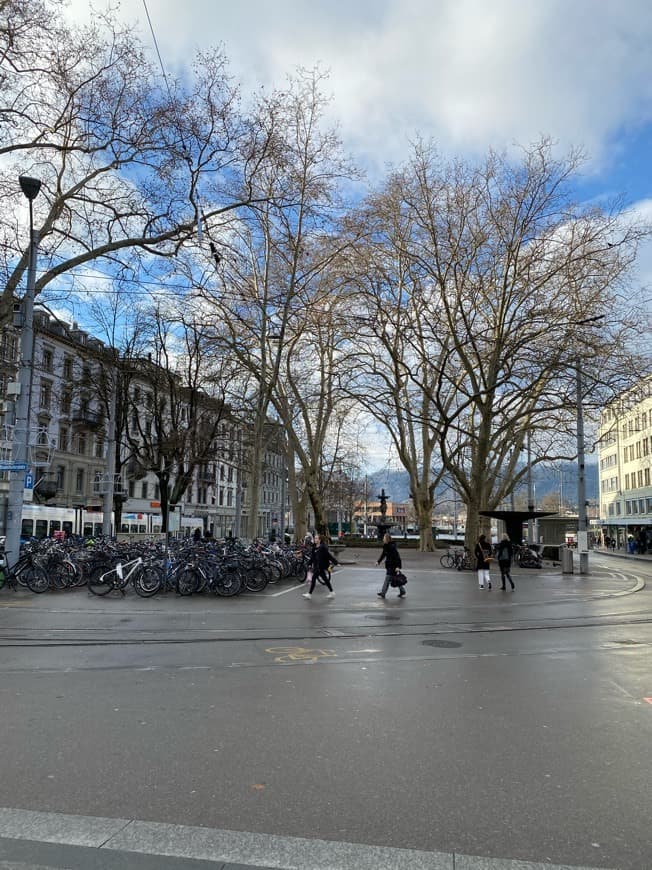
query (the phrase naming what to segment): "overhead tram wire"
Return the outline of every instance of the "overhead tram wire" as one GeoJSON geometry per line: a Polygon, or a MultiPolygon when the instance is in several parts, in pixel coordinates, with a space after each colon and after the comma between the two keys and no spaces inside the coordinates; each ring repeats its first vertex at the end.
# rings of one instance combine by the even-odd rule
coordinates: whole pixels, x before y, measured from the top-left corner
{"type": "MultiPolygon", "coordinates": [[[[215,244],[209,233],[205,215],[200,199],[198,204],[191,198],[192,203],[199,213],[198,228],[198,239],[201,245],[202,235],[202,221],[206,226],[206,232],[209,242],[209,246],[216,268],[219,267],[222,258],[219,253],[215,244]]],[[[146,0],[142,0],[153,41],[170,102],[172,103],[172,94],[165,68],[159,48],[158,43],[149,11],[146,0]]],[[[184,140],[180,124],[179,127],[179,132],[181,140],[181,145],[184,156],[188,164],[189,170],[192,176],[192,161],[184,140]]]]}

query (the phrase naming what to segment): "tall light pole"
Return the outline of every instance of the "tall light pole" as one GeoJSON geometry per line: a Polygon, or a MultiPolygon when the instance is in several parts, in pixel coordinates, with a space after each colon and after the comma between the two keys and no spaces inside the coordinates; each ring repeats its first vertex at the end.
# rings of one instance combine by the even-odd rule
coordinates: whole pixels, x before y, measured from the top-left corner
{"type": "Polygon", "coordinates": [[[22,192],[29,201],[29,215],[30,237],[27,282],[26,290],[21,305],[22,321],[20,355],[19,361],[15,404],[12,461],[14,468],[10,473],[10,482],[8,499],[5,548],[14,561],[19,555],[25,473],[28,467],[29,422],[30,388],[34,339],[33,326],[33,312],[35,292],[38,234],[33,227],[33,201],[37,196],[41,187],[41,181],[27,176],[20,176],[19,181],[22,192]]]}
{"type": "MultiPolygon", "coordinates": [[[[581,358],[578,354],[576,361],[576,390],[577,412],[577,440],[578,474],[577,494],[578,502],[578,536],[579,570],[580,574],[589,574],[588,528],[586,503],[585,451],[583,409],[583,391],[581,358]]],[[[605,315],[600,315],[575,321],[575,325],[579,326],[603,320],[605,315]]]]}

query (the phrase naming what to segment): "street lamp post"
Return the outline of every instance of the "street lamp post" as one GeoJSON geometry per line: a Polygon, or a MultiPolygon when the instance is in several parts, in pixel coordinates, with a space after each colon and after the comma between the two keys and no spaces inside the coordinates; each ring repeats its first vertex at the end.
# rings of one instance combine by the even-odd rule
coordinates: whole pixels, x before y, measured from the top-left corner
{"type": "Polygon", "coordinates": [[[35,292],[38,234],[33,227],[33,201],[39,193],[41,185],[40,180],[25,176],[20,176],[19,181],[22,192],[29,201],[29,215],[30,239],[26,290],[21,305],[22,313],[21,342],[15,405],[12,462],[17,468],[10,473],[10,482],[8,499],[5,549],[16,560],[19,553],[21,531],[24,481],[28,460],[30,391],[34,339],[33,326],[33,312],[35,292]]]}
{"type": "MultiPolygon", "coordinates": [[[[579,574],[589,574],[588,528],[586,498],[585,451],[583,409],[583,389],[581,360],[578,354],[576,361],[576,390],[577,412],[577,440],[578,474],[577,494],[578,500],[578,536],[577,545],[579,556],[579,574]]],[[[604,320],[604,314],[592,317],[583,319],[574,323],[579,326],[604,320]]]]}

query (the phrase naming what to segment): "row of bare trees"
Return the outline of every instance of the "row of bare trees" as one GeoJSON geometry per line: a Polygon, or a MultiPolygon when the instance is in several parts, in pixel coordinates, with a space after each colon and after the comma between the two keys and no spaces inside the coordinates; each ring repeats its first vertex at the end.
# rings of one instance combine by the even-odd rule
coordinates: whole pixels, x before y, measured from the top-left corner
{"type": "MultiPolygon", "coordinates": [[[[408,160],[366,193],[335,133],[326,127],[322,76],[300,70],[283,89],[257,96],[245,109],[219,52],[198,56],[190,84],[165,86],[148,65],[137,38],[108,15],[84,30],[63,24],[59,0],[1,0],[0,119],[5,130],[0,178],[3,290],[0,319],[7,318],[26,265],[16,213],[15,175],[26,170],[44,180],[43,194],[36,202],[40,236],[39,292],[71,293],[89,281],[82,270],[90,262],[112,280],[122,304],[106,338],[117,347],[115,329],[125,329],[125,299],[132,313],[151,307],[148,288],[178,297],[173,314],[160,305],[146,344],[157,372],[174,371],[161,393],[176,388],[213,397],[214,407],[248,415],[252,422],[249,533],[255,535],[265,439],[270,417],[282,426],[287,442],[289,487],[297,535],[302,535],[308,504],[321,532],[326,530],[328,480],[334,469],[360,461],[361,427],[374,420],[387,434],[408,476],[424,549],[431,546],[430,525],[435,489],[445,476],[467,506],[467,538],[475,538],[482,521],[478,511],[495,509],[521,482],[524,446],[529,443],[535,463],[573,456],[577,371],[582,369],[586,404],[598,407],[646,373],[648,362],[637,354],[637,333],[649,328],[641,305],[629,306],[638,243],[649,233],[616,203],[608,208],[576,204],[571,188],[583,158],[576,151],[558,158],[553,142],[544,140],[516,155],[489,153],[483,161],[445,160],[431,143],[416,141],[408,160]],[[174,360],[168,359],[172,336],[177,338],[174,360]]],[[[168,475],[166,493],[178,500],[215,432],[197,407],[198,442],[193,446],[156,438],[170,448],[166,456],[140,456],[143,467],[168,475]]]]}

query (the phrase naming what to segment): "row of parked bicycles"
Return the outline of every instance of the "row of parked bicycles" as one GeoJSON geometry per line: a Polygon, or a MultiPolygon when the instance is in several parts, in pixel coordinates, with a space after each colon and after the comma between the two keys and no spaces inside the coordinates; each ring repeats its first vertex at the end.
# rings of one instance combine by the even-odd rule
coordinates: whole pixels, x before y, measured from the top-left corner
{"type": "Polygon", "coordinates": [[[13,590],[23,585],[35,593],[84,586],[94,595],[103,596],[116,591],[122,593],[130,586],[143,598],[170,591],[185,596],[204,592],[229,597],[245,592],[261,592],[270,584],[282,579],[292,579],[304,583],[311,555],[305,549],[259,543],[247,546],[235,540],[215,542],[174,541],[166,545],[153,542],[125,543],[108,540],[87,541],[71,539],[64,542],[47,539],[22,545],[19,559],[11,565],[5,554],[0,552],[0,590],[4,585],[13,590]]]}
{"type": "MultiPolygon", "coordinates": [[[[475,569],[475,559],[472,553],[466,547],[462,549],[454,549],[448,551],[440,557],[440,565],[445,568],[457,569],[458,571],[475,569]]],[[[539,545],[535,544],[514,545],[514,563],[520,567],[525,568],[536,568],[540,569],[543,565],[543,561],[539,545]]]]}

